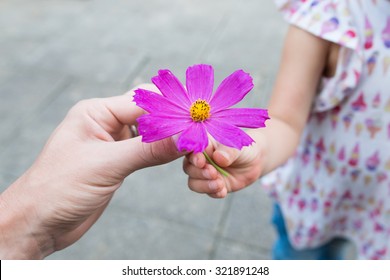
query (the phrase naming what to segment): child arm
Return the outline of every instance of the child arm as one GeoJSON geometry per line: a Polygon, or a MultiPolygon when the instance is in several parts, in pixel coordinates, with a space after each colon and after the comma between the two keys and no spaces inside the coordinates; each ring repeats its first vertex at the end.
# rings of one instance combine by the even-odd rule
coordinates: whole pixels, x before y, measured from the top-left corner
{"type": "Polygon", "coordinates": [[[266,146],[262,149],[265,157],[262,171],[260,175],[266,174],[285,162],[295,151],[308,118],[310,112],[320,79],[325,69],[329,53],[331,43],[294,26],[290,26],[285,41],[281,63],[272,94],[268,105],[269,113],[271,118],[267,123],[267,128],[254,130],[252,136],[258,144],[262,146],[265,140],[266,146]]]}
{"type": "Polygon", "coordinates": [[[225,197],[227,193],[239,190],[249,185],[261,176],[266,174],[285,162],[294,152],[298,144],[309,114],[320,78],[324,70],[329,52],[330,43],[292,25],[288,31],[284,45],[280,67],[268,107],[271,119],[267,121],[266,128],[249,130],[248,134],[256,141],[253,145],[243,148],[241,151],[214,143],[206,151],[218,165],[226,169],[230,175],[225,177],[218,173],[215,168],[206,162],[203,154],[191,154],[186,157],[183,163],[184,172],[188,175],[188,185],[191,190],[202,193],[206,193],[215,198],[225,197]]]}

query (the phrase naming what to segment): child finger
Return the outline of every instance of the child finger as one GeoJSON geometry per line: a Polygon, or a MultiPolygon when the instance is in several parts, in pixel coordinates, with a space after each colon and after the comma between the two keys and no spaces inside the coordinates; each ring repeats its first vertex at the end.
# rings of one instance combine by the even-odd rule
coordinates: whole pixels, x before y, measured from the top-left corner
{"type": "Polygon", "coordinates": [[[216,199],[221,199],[226,197],[228,193],[227,189],[225,188],[224,187],[221,191],[213,194],[208,194],[208,196],[209,196],[216,199]]]}
{"type": "Polygon", "coordinates": [[[222,191],[224,188],[224,181],[219,178],[215,180],[205,180],[189,178],[188,183],[188,187],[193,191],[199,193],[205,193],[209,195],[217,194],[217,193],[222,191]]]}
{"type": "Polygon", "coordinates": [[[185,158],[183,161],[183,169],[184,173],[188,175],[190,178],[199,179],[203,179],[214,180],[218,178],[218,172],[213,166],[208,164],[203,167],[204,168],[199,168],[193,165],[189,160],[185,158]]]}
{"type": "Polygon", "coordinates": [[[203,168],[204,167],[206,163],[206,159],[204,155],[201,153],[191,153],[187,155],[186,156],[186,160],[187,158],[189,162],[195,166],[199,168],[203,168]]]}

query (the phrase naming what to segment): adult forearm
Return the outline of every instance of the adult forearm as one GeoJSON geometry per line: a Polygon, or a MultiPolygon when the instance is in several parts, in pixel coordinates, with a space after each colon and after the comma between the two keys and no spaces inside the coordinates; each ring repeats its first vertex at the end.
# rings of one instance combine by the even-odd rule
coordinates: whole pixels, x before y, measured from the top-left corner
{"type": "Polygon", "coordinates": [[[50,249],[52,246],[45,239],[44,235],[38,228],[39,221],[35,217],[34,201],[25,191],[26,184],[24,175],[22,176],[5,191],[0,195],[0,259],[41,259],[51,253],[50,249]]]}

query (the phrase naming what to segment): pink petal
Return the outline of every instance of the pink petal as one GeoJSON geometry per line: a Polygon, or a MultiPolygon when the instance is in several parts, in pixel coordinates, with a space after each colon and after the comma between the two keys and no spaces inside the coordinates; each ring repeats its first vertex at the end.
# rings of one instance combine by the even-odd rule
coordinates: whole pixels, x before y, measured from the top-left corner
{"type": "Polygon", "coordinates": [[[253,84],[251,76],[247,73],[242,70],[237,70],[222,81],[222,83],[220,84],[210,102],[211,108],[214,108],[215,112],[229,107],[237,103],[242,100],[249,91],[253,88],[253,84]]]}
{"type": "Polygon", "coordinates": [[[186,85],[190,100],[194,102],[198,99],[209,101],[212,94],[214,82],[214,74],[212,66],[208,65],[201,64],[199,65],[195,65],[187,69],[186,74],[186,85]]]}
{"type": "Polygon", "coordinates": [[[269,119],[268,111],[263,109],[249,108],[233,108],[229,109],[226,109],[215,113],[211,113],[213,119],[217,119],[217,120],[225,122],[238,127],[254,128],[265,127],[265,121],[269,119]]]}
{"type": "Polygon", "coordinates": [[[172,102],[167,98],[154,92],[148,90],[142,89],[136,89],[133,101],[140,107],[150,113],[152,113],[160,116],[164,115],[169,116],[189,116],[189,112],[188,108],[183,108],[176,104],[172,102]]]}
{"type": "Polygon", "coordinates": [[[178,139],[177,144],[178,150],[181,151],[192,151],[196,153],[204,151],[208,144],[207,132],[203,124],[204,123],[193,122],[186,130],[182,132],[178,139]]]}
{"type": "Polygon", "coordinates": [[[223,145],[235,148],[240,149],[244,146],[248,146],[254,142],[252,138],[240,129],[235,126],[225,122],[219,120],[211,119],[205,123],[207,130],[213,138],[223,145]]]}
{"type": "Polygon", "coordinates": [[[191,125],[192,121],[191,119],[176,118],[170,117],[158,116],[150,114],[140,116],[137,120],[138,124],[138,131],[142,137],[142,141],[148,143],[163,139],[179,133],[188,128],[189,125],[191,125]]]}
{"type": "Polygon", "coordinates": [[[167,98],[172,102],[177,104],[184,108],[190,108],[191,104],[192,104],[189,99],[188,95],[185,89],[179,80],[168,70],[158,70],[158,76],[152,77],[152,82],[156,85],[163,95],[167,98]]]}

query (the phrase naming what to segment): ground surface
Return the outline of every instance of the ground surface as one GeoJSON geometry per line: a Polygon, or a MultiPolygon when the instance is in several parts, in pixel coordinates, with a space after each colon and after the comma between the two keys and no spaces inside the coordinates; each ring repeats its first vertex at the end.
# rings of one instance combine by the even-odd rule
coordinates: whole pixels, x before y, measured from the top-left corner
{"type": "MultiPolygon", "coordinates": [[[[241,1],[225,0],[51,0],[2,0],[0,4],[0,185],[3,189],[28,168],[42,148],[47,138],[73,104],[82,99],[117,95],[142,82],[147,82],[161,68],[169,68],[183,80],[186,67],[199,63],[209,63],[215,67],[216,83],[240,67],[253,75],[255,87],[242,105],[265,107],[279,61],[279,54],[286,26],[275,9],[272,1],[248,0],[241,1]]],[[[129,177],[114,197],[106,212],[91,230],[76,244],[49,257],[49,259],[269,259],[274,233],[269,221],[271,203],[257,184],[221,200],[216,200],[189,191],[179,160],[167,165],[143,170],[129,177]]]]}

